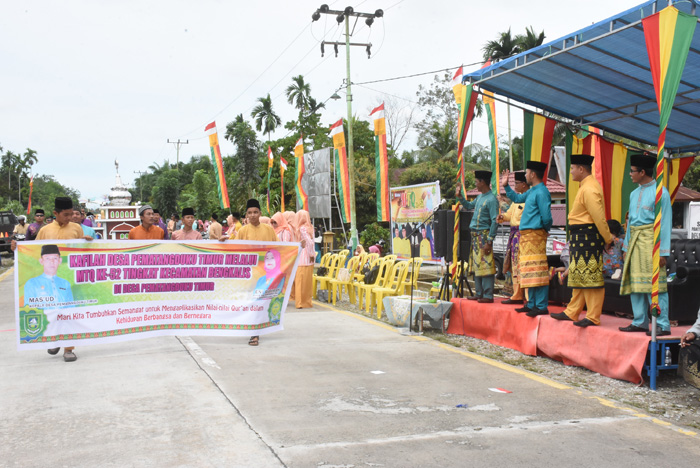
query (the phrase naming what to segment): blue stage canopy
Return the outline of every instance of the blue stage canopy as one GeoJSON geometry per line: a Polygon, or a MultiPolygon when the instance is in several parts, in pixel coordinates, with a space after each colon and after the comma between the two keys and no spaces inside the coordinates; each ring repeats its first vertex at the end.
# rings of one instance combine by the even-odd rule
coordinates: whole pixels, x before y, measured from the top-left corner
{"type": "MultiPolygon", "coordinates": [[[[579,125],[591,125],[633,140],[653,145],[657,145],[659,116],[641,20],[668,6],[668,0],[653,0],[546,44],[501,61],[491,66],[465,75],[465,80],[476,84],[486,90],[573,120],[579,125]]],[[[700,151],[700,33],[695,32],[667,131],[666,148],[671,153],[700,151]]],[[[682,12],[697,15],[696,8],[700,0],[673,1],[674,6],[682,12]]]]}

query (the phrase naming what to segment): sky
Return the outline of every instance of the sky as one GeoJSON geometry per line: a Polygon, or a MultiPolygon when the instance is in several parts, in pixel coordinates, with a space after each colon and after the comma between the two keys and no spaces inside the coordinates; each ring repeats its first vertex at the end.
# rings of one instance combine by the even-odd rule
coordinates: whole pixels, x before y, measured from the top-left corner
{"type": "MultiPolygon", "coordinates": [[[[293,76],[303,74],[316,100],[325,102],[343,83],[346,73],[344,49],[336,59],[330,46],[321,58],[320,41],[344,40],[344,26],[338,26],[334,16],[324,15],[315,23],[310,18],[322,0],[269,1],[193,0],[89,0],[15,0],[0,2],[0,147],[15,152],[36,149],[39,161],[33,169],[36,174],[51,174],[60,182],[79,191],[82,198],[99,199],[114,185],[116,158],[122,180],[128,185],[152,164],[176,161],[175,139],[190,142],[180,148],[180,162],[209,152],[204,126],[215,120],[219,130],[222,155],[234,154],[234,146],[223,138],[226,124],[242,113],[248,120],[257,98],[271,94],[274,108],[284,122],[296,118],[297,110],[287,103],[284,93],[293,76]]],[[[369,60],[363,47],[351,48],[351,81],[357,83],[420,74],[414,77],[353,86],[353,114],[366,119],[370,110],[389,96],[407,106],[415,105],[418,85],[430,86],[437,71],[465,66],[465,73],[480,68],[483,44],[509,28],[515,36],[531,26],[538,32],[544,30],[547,42],[640,4],[641,0],[586,0],[503,0],[496,2],[437,0],[326,1],[332,10],[352,6],[358,13],[384,9],[384,16],[368,28],[362,20],[356,26],[351,41],[372,44],[372,56],[369,60]]],[[[322,122],[329,125],[348,114],[344,93],[339,101],[328,100],[322,122]]],[[[473,123],[473,141],[489,146],[485,116],[473,123]]],[[[499,137],[507,138],[506,106],[498,102],[496,115],[499,137]]],[[[511,108],[511,135],[522,135],[522,111],[511,108]]],[[[399,151],[415,149],[415,131],[401,145],[399,151]]],[[[288,135],[283,127],[273,134],[273,139],[288,135]]]]}

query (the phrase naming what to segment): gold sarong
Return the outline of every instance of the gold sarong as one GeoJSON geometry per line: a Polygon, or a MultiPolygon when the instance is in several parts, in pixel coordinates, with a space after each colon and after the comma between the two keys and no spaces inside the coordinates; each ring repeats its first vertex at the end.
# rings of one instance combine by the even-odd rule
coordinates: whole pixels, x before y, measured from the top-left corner
{"type": "Polygon", "coordinates": [[[476,231],[472,229],[471,234],[471,257],[470,268],[476,277],[495,275],[496,270],[492,250],[487,256],[482,250],[487,241],[489,234],[489,230],[476,231]]]}
{"type": "MultiPolygon", "coordinates": [[[[630,238],[626,258],[624,263],[620,291],[620,295],[628,295],[632,293],[651,293],[653,268],[652,256],[653,246],[653,224],[630,227],[630,238]]],[[[666,268],[660,268],[659,279],[659,293],[667,293],[666,268]]]]}
{"type": "Polygon", "coordinates": [[[599,233],[595,224],[585,224],[581,225],[570,225],[569,229],[570,249],[571,262],[570,263],[569,274],[567,283],[569,287],[577,289],[595,289],[604,287],[604,281],[602,269],[603,265],[603,257],[604,241],[602,237],[599,233]]]}
{"type": "Polygon", "coordinates": [[[522,288],[531,288],[549,285],[549,269],[546,252],[547,232],[543,229],[527,229],[520,231],[520,238],[519,253],[520,257],[519,266],[520,284],[522,288]]]}

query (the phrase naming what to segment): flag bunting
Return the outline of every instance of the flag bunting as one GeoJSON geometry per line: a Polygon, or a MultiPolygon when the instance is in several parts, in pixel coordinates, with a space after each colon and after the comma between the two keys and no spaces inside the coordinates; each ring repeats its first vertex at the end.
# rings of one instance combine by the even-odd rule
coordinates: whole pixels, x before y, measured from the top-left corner
{"type": "Polygon", "coordinates": [[[229,198],[219,143],[217,130],[215,121],[205,127],[205,133],[209,136],[210,151],[212,164],[214,168],[217,184],[219,204],[222,209],[226,209],[230,208],[229,198]]]}
{"type": "MultiPolygon", "coordinates": [[[[549,168],[552,151],[551,149],[556,121],[541,115],[524,110],[524,126],[523,143],[524,157],[525,161],[534,161],[546,163],[549,168]]],[[[547,176],[543,182],[547,183],[547,176]]],[[[545,176],[549,173],[547,169],[545,176]]]]}
{"type": "Polygon", "coordinates": [[[386,125],[384,111],[384,102],[382,104],[371,111],[370,116],[373,120],[374,124],[375,144],[376,193],[377,215],[378,221],[390,221],[389,182],[389,171],[386,136],[386,125]]]}
{"type": "Polygon", "coordinates": [[[345,141],[342,118],[330,127],[330,134],[333,140],[334,148],[334,159],[340,203],[341,213],[344,223],[351,223],[351,212],[349,186],[349,173],[345,141]]]}
{"type": "Polygon", "coordinates": [[[305,173],[304,151],[303,142],[303,136],[300,136],[299,140],[295,143],[294,153],[296,165],[296,179],[295,186],[297,201],[297,210],[309,210],[308,196],[302,185],[302,179],[305,173]]]}

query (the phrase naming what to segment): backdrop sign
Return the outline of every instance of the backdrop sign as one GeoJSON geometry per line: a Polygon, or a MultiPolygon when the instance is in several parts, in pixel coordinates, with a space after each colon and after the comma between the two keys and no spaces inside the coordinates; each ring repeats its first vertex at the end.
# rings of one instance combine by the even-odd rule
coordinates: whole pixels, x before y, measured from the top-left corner
{"type": "Polygon", "coordinates": [[[281,330],[290,290],[295,276],[299,254],[299,245],[291,243],[266,243],[235,241],[225,243],[202,241],[179,243],[164,241],[99,241],[58,244],[47,242],[19,243],[15,254],[16,322],[18,349],[37,349],[131,340],[163,335],[261,335],[281,330]]]}
{"type": "Polygon", "coordinates": [[[423,258],[425,262],[440,263],[440,259],[435,257],[435,248],[433,234],[433,218],[423,223],[439,205],[441,198],[439,181],[436,182],[411,186],[390,188],[392,253],[401,259],[408,259],[412,257],[418,257],[423,258]],[[411,237],[411,234],[418,225],[418,230],[411,237]]]}
{"type": "Polygon", "coordinates": [[[308,195],[309,203],[309,213],[311,218],[331,218],[331,167],[330,163],[331,155],[331,148],[322,149],[304,153],[305,172],[302,178],[301,185],[308,195]]]}

